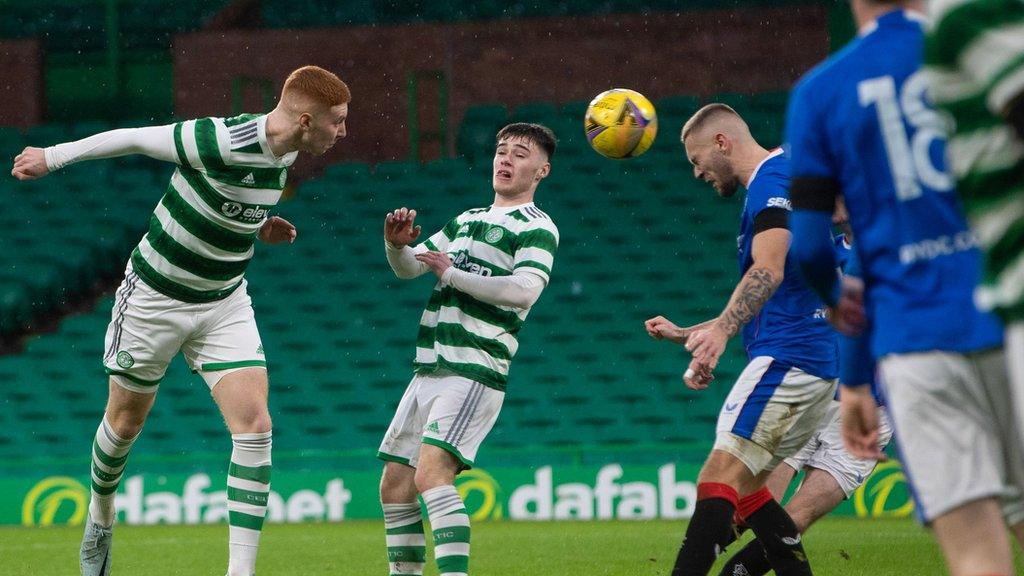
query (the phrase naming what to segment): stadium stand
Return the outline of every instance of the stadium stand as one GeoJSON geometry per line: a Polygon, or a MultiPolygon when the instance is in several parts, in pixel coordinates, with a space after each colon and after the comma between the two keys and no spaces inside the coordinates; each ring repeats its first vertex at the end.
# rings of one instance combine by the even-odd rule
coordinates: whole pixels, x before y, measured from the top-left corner
{"type": "Polygon", "coordinates": [[[117,2],[115,15],[108,14],[106,0],[43,0],[28,3],[3,0],[0,4],[5,16],[0,21],[0,38],[39,37],[47,49],[54,52],[86,52],[102,50],[106,47],[108,18],[112,15],[119,30],[119,41],[122,48],[130,50],[150,50],[170,47],[174,33],[197,29],[230,3],[226,0],[145,0],[117,2]]]}
{"type": "MultiPolygon", "coordinates": [[[[662,131],[654,148],[640,158],[619,162],[601,158],[587,147],[581,125],[583,102],[557,107],[538,102],[510,111],[493,105],[471,109],[459,131],[460,157],[421,165],[402,161],[332,165],[320,178],[305,182],[276,211],[299,228],[297,243],[279,248],[259,245],[248,278],[270,364],[271,411],[275,421],[275,446],[283,451],[375,449],[409,378],[418,320],[431,280],[398,281],[383,258],[381,229],[384,212],[404,205],[418,208],[425,233],[431,233],[464,209],[490,203],[490,150],[496,128],[510,119],[542,119],[554,126],[562,141],[550,178],[539,188],[538,203],[558,223],[562,237],[552,280],[523,331],[504,410],[489,444],[492,448],[709,444],[719,405],[745,359],[737,341],[732,344],[716,375],[721,385],[696,394],[680,382],[687,356],[677,348],[653,341],[643,332],[643,320],[661,313],[681,323],[701,322],[720,310],[736,280],[735,239],[739,203],[720,200],[710,188],[693,179],[678,142],[678,126],[701,102],[691,96],[659,101],[662,131]]],[[[100,278],[115,278],[142,233],[171,169],[154,161],[122,159],[74,166],[58,177],[13,186],[17,198],[0,217],[12,246],[0,272],[0,326],[20,328],[100,278]]],[[[0,456],[24,451],[24,441],[50,456],[78,456],[82,447],[65,439],[91,436],[103,409],[106,387],[100,359],[113,298],[108,295],[91,312],[64,317],[56,332],[31,336],[20,354],[0,357],[0,375],[10,392],[0,404],[0,456]]],[[[205,386],[179,359],[171,366],[141,440],[146,454],[221,448],[228,439],[205,386]]],[[[0,131],[1,153],[38,138],[51,142],[105,128],[99,124],[68,129],[55,124],[34,129],[29,139],[9,130],[0,131]]],[[[777,123],[785,97],[769,95],[733,102],[745,112],[762,111],[766,145],[778,144],[777,123]]]]}
{"type": "MultiPolygon", "coordinates": [[[[264,24],[271,27],[298,28],[368,24],[389,24],[413,22],[444,22],[489,20],[507,18],[551,17],[586,15],[605,15],[623,13],[677,11],[709,8],[711,4],[694,0],[660,0],[645,3],[642,7],[630,0],[564,0],[556,2],[540,2],[532,1],[502,2],[495,0],[468,2],[445,0],[399,2],[392,0],[357,0],[341,3],[328,0],[262,0],[262,15],[264,24]]],[[[718,8],[751,7],[768,5],[764,0],[732,0],[713,5],[718,8]]],[[[790,4],[808,4],[815,0],[790,0],[790,4]]]]}

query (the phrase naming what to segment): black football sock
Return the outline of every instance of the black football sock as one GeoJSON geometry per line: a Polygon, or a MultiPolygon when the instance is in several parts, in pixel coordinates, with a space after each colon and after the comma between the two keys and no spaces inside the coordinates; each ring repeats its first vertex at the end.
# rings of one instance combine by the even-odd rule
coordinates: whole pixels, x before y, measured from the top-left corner
{"type": "Polygon", "coordinates": [[[768,559],[766,550],[759,540],[755,538],[742,549],[731,557],[720,572],[718,576],[764,576],[773,569],[768,559]]]}
{"type": "Polygon", "coordinates": [[[757,493],[745,497],[741,503],[741,514],[746,522],[752,529],[766,551],[769,561],[777,576],[812,576],[812,571],[803,548],[801,536],[793,520],[777,501],[773,499],[768,489],[763,489],[757,493]]]}
{"type": "Polygon", "coordinates": [[[697,499],[694,514],[689,523],[684,540],[677,556],[671,576],[706,576],[720,553],[735,538],[731,520],[738,504],[738,496],[734,488],[724,484],[714,483],[699,483],[697,489],[697,499]]]}

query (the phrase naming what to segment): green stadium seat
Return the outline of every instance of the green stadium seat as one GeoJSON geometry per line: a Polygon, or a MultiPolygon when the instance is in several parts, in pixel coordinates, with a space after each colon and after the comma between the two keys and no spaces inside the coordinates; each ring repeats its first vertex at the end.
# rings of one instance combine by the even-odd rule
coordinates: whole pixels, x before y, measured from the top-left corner
{"type": "Polygon", "coordinates": [[[483,158],[488,159],[492,156],[495,135],[500,128],[508,123],[508,110],[504,105],[497,104],[493,105],[481,105],[470,107],[467,111],[460,125],[456,144],[459,155],[472,161],[483,158]]]}
{"type": "MultiPolygon", "coordinates": [[[[582,141],[581,110],[538,105],[564,140],[551,177],[542,184],[536,201],[560,226],[561,242],[552,280],[524,328],[502,415],[486,445],[494,449],[540,450],[613,445],[628,450],[640,444],[710,446],[723,396],[746,360],[740,346],[729,347],[715,374],[722,385],[699,394],[686,389],[680,379],[686,363],[677,348],[650,340],[641,329],[644,319],[662,313],[682,324],[698,323],[719,312],[736,280],[734,253],[738,203],[721,201],[710,188],[693,180],[674,135],[639,159],[617,162],[598,156],[582,141]]],[[[375,449],[410,378],[419,313],[428,297],[432,276],[407,282],[394,279],[381,247],[380,220],[387,210],[416,202],[425,233],[432,233],[460,211],[489,203],[493,132],[509,119],[505,107],[471,108],[459,129],[461,153],[466,135],[477,129],[481,140],[460,157],[426,164],[391,162],[370,167],[355,163],[330,166],[320,178],[301,183],[294,198],[282,203],[278,211],[299,226],[299,241],[291,246],[261,247],[247,274],[269,362],[271,412],[275,422],[275,447],[283,451],[375,449]]],[[[41,181],[39,189],[14,188],[19,200],[0,215],[12,245],[20,247],[0,267],[0,333],[15,331],[31,322],[40,309],[52,310],[100,276],[117,279],[134,244],[141,236],[167,176],[166,167],[143,164],[113,170],[98,162],[96,175],[72,167],[62,177],[41,181]],[[105,202],[96,189],[132,188],[119,203],[105,202]],[[66,249],[54,253],[49,237],[65,239],[66,249]],[[84,209],[98,216],[84,223],[73,216],[84,209]]],[[[18,455],[17,442],[55,454],[78,455],[81,447],[54,443],[60,425],[92,434],[107,396],[100,359],[113,300],[108,295],[89,312],[63,318],[56,332],[32,337],[20,354],[0,357],[0,376],[11,391],[0,403],[0,424],[30,434],[0,432],[0,455],[18,455]],[[60,397],[56,422],[29,407],[38,389],[60,397]]],[[[162,454],[225,450],[230,440],[204,382],[177,359],[163,382],[155,411],[137,450],[162,454]]],[[[755,118],[769,118],[771,105],[749,96],[755,118]]],[[[684,108],[696,99],[685,97],[663,109],[684,108]]]]}
{"type": "Polygon", "coordinates": [[[547,103],[530,103],[518,106],[513,112],[510,119],[511,122],[522,122],[546,124],[551,124],[557,121],[560,117],[557,106],[547,103]]]}

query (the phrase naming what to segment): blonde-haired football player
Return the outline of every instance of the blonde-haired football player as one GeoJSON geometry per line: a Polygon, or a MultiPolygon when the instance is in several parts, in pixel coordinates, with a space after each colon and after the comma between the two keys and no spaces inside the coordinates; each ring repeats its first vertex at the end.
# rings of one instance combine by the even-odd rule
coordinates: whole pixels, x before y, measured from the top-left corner
{"type": "Polygon", "coordinates": [[[34,180],[75,162],[138,154],[178,164],[165,193],[151,216],[149,231],[133,251],[116,299],[107,333],[103,363],[110,378],[107,408],[92,446],[92,496],[81,551],[81,569],[84,576],[109,575],[112,528],[115,520],[114,493],[124,472],[127,456],[147,417],[169,362],[180,352],[207,383],[231,433],[233,444],[227,482],[229,525],[229,576],[253,575],[259,537],[267,507],[271,466],[271,421],[267,406],[268,384],[264,352],[244,278],[256,238],[269,244],[295,241],[297,231],[288,221],[268,213],[279,202],[288,169],[300,151],[321,155],[345,136],[350,90],[336,75],[319,67],[306,66],[293,71],[284,84],[278,106],[268,114],[246,114],[230,118],[205,118],[161,126],[115,130],[43,149],[29,147],[16,157],[12,173],[18,180],[34,180]]]}

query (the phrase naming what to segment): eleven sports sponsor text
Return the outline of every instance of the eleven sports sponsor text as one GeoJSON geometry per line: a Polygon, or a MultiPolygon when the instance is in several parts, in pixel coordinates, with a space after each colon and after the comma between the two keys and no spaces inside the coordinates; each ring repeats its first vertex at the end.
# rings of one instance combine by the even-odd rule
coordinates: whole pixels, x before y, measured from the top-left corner
{"type": "MultiPolygon", "coordinates": [[[[613,520],[687,519],[692,515],[696,496],[695,479],[700,467],[693,464],[667,463],[660,466],[622,466],[614,463],[601,466],[561,466],[557,467],[473,469],[460,475],[456,483],[474,520],[613,520]]],[[[337,522],[352,519],[381,518],[377,490],[380,471],[344,472],[275,470],[267,515],[269,522],[337,522]]],[[[191,474],[163,475],[145,473],[125,476],[115,499],[119,521],[128,524],[190,524],[225,522],[227,514],[223,475],[204,471],[191,474]]],[[[0,523],[33,526],[82,523],[87,510],[89,495],[87,477],[0,478],[0,523]]],[[[898,461],[881,463],[860,489],[833,513],[863,517],[906,517],[914,510],[898,461]]]]}

